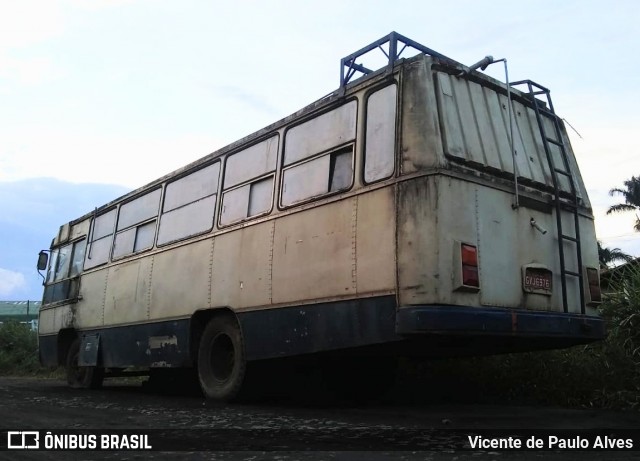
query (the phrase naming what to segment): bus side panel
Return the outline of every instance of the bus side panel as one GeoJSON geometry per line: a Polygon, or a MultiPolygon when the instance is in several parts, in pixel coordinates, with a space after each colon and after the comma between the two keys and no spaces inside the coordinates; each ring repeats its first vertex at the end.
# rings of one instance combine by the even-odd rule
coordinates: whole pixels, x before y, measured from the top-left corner
{"type": "Polygon", "coordinates": [[[175,317],[190,316],[194,310],[209,307],[211,257],[213,246],[213,239],[208,239],[168,250],[154,255],[151,286],[150,320],[154,320],[175,317]]]}
{"type": "Polygon", "coordinates": [[[213,255],[211,293],[211,303],[213,307],[227,306],[237,310],[247,307],[269,305],[271,301],[271,255],[272,237],[274,222],[270,221],[247,227],[215,237],[213,248],[213,255]]]}
{"type": "Polygon", "coordinates": [[[38,331],[39,335],[57,334],[58,330],[56,329],[55,314],[55,308],[44,308],[39,311],[38,331]]]}
{"type": "Polygon", "coordinates": [[[357,228],[356,245],[357,258],[355,270],[357,271],[357,295],[363,295],[373,293],[382,293],[395,291],[396,279],[395,246],[396,217],[394,203],[394,190],[391,186],[358,196],[357,228]]]}
{"type": "Polygon", "coordinates": [[[437,185],[439,178],[435,176],[426,176],[398,183],[397,215],[397,233],[398,297],[400,306],[424,303],[428,300],[436,301],[441,288],[446,289],[447,274],[438,273],[438,256],[440,249],[437,244],[438,240],[437,211],[439,204],[439,199],[437,185]]]}
{"type": "Polygon", "coordinates": [[[154,256],[152,256],[112,266],[109,270],[105,300],[104,325],[113,325],[149,320],[150,286],[151,271],[153,266],[154,256]]]}
{"type": "Polygon", "coordinates": [[[80,289],[81,299],[78,301],[76,309],[76,324],[78,328],[83,329],[95,327],[104,325],[104,304],[109,267],[100,270],[82,275],[81,280],[80,289]]]}
{"type": "Polygon", "coordinates": [[[283,217],[275,222],[275,236],[273,254],[273,303],[297,302],[306,300],[352,296],[356,293],[355,246],[357,207],[357,198],[354,197],[283,217]]]}

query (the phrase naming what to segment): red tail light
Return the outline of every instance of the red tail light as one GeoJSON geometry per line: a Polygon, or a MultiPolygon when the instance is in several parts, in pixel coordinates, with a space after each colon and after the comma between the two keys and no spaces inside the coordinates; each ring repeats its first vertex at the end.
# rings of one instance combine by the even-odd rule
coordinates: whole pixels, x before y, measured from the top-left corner
{"type": "Polygon", "coordinates": [[[601,303],[602,299],[600,284],[598,269],[586,267],[588,290],[589,294],[591,303],[601,303]]]}
{"type": "Polygon", "coordinates": [[[474,246],[466,244],[461,244],[462,279],[462,282],[464,286],[479,288],[478,258],[477,257],[477,248],[474,246]]]}

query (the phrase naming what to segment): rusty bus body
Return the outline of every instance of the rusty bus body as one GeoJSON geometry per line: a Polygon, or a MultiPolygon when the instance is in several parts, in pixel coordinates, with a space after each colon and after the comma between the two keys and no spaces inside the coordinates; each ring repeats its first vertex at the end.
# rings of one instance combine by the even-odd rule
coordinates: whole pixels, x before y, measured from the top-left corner
{"type": "Polygon", "coordinates": [[[596,310],[599,299],[598,262],[591,206],[562,122],[534,94],[507,88],[505,84],[439,55],[420,54],[407,60],[391,59],[388,67],[342,86],[339,90],[284,119],[62,226],[53,243],[39,323],[40,357],[44,365],[68,365],[70,384],[81,388],[99,384],[104,370],[132,367],[196,367],[206,396],[230,400],[241,389],[246,362],[329,351],[372,350],[395,354],[436,355],[451,353],[483,353],[562,347],[602,339],[605,330],[596,310]],[[514,145],[510,145],[509,93],[512,101],[514,145]],[[559,173],[564,160],[569,174],[559,173]]]}

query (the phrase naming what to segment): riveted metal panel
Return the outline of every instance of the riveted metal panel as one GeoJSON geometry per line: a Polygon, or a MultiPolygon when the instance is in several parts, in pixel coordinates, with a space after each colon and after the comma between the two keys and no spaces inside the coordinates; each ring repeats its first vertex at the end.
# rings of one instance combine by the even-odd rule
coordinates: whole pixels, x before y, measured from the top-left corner
{"type": "Polygon", "coordinates": [[[354,202],[356,198],[332,203],[302,212],[286,216],[276,221],[273,261],[273,302],[277,303],[316,299],[317,298],[355,295],[356,289],[353,268],[355,257],[353,249],[355,236],[354,227],[354,202]]]}
{"type": "Polygon", "coordinates": [[[150,275],[153,265],[153,257],[149,257],[127,262],[110,267],[105,298],[104,321],[105,325],[126,323],[147,320],[149,319],[149,311],[150,275]]]}
{"type": "Polygon", "coordinates": [[[153,320],[192,314],[195,310],[209,307],[209,290],[211,255],[213,244],[213,239],[206,239],[191,244],[170,249],[154,256],[150,290],[151,294],[149,310],[149,318],[153,320]]]}
{"type": "Polygon", "coordinates": [[[361,295],[384,291],[395,291],[396,266],[395,261],[395,240],[396,220],[394,202],[394,187],[388,187],[361,195],[357,198],[357,207],[356,262],[355,266],[357,281],[357,294],[361,295]]]}
{"type": "Polygon", "coordinates": [[[271,273],[272,253],[271,249],[274,222],[270,221],[251,226],[217,236],[214,245],[214,253],[212,269],[211,302],[212,306],[227,306],[237,309],[255,306],[263,306],[271,304],[271,273]]]}

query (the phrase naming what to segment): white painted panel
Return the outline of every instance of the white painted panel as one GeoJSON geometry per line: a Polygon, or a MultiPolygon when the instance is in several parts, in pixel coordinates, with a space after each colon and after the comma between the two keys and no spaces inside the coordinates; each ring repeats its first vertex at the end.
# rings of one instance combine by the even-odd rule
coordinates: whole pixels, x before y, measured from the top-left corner
{"type": "Polygon", "coordinates": [[[347,296],[356,294],[356,283],[354,270],[355,256],[355,230],[354,225],[357,198],[352,198],[286,216],[276,221],[273,254],[273,303],[295,302],[326,297],[347,296]]]}
{"type": "Polygon", "coordinates": [[[151,292],[149,284],[154,257],[152,256],[116,265],[109,268],[105,299],[104,320],[105,325],[115,325],[125,323],[148,320],[149,296],[151,292]]]}
{"type": "Polygon", "coordinates": [[[196,310],[209,307],[211,258],[213,239],[207,239],[165,251],[154,256],[151,291],[150,318],[154,320],[170,317],[190,315],[196,310]]]}
{"type": "Polygon", "coordinates": [[[214,254],[212,269],[211,306],[228,306],[234,309],[265,306],[271,304],[271,287],[272,235],[275,221],[268,221],[223,234],[215,237],[214,254]]]}
{"type": "Polygon", "coordinates": [[[356,101],[352,101],[342,106],[308,121],[289,130],[286,135],[285,146],[284,165],[289,165],[295,162],[330,149],[355,139],[356,133],[356,119],[357,105],[356,101]]]}

